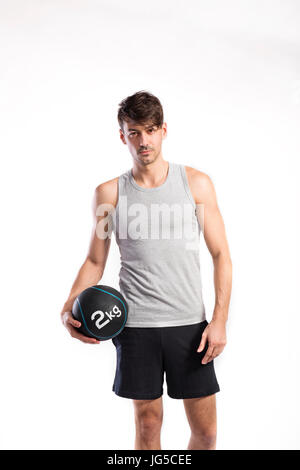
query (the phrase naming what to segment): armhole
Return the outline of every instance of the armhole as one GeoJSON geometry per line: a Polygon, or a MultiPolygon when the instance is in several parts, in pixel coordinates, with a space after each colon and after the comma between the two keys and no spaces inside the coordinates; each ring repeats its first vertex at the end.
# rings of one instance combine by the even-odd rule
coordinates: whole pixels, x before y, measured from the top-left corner
{"type": "Polygon", "coordinates": [[[121,176],[119,176],[117,182],[117,202],[115,207],[115,211],[116,213],[118,206],[119,208],[120,189],[120,180],[121,176]]]}
{"type": "Polygon", "coordinates": [[[112,223],[112,231],[116,237],[117,218],[117,212],[119,205],[120,186],[120,177],[122,176],[119,176],[117,182],[117,201],[113,211],[112,212],[111,211],[109,216],[112,223]]]}
{"type": "Polygon", "coordinates": [[[180,165],[181,174],[183,182],[184,187],[187,195],[194,208],[196,208],[196,203],[194,199],[189,185],[185,167],[184,165],[180,165]]]}

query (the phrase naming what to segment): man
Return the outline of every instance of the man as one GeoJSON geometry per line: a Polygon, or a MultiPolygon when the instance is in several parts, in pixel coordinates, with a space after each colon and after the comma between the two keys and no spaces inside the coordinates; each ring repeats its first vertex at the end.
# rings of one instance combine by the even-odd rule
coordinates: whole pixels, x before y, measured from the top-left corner
{"type": "Polygon", "coordinates": [[[209,176],[191,167],[165,161],[162,154],[162,142],[167,134],[167,126],[163,118],[163,110],[159,99],[146,91],[141,91],[121,101],[118,113],[121,140],[128,148],[133,159],[133,168],[118,177],[100,184],[95,191],[93,207],[95,216],[91,241],[86,259],[79,271],[61,314],[62,321],[72,336],[84,342],[98,344],[97,340],[85,337],[76,330],[81,324],[72,318],[71,309],[76,296],[87,287],[97,284],[103,276],[111,240],[111,236],[99,236],[97,229],[107,214],[111,217],[112,225],[121,254],[120,290],[128,302],[129,310],[126,326],[113,340],[117,353],[117,366],[113,389],[116,394],[133,400],[136,428],[135,449],[161,449],[160,437],[163,415],[162,393],[165,372],[169,396],[183,401],[191,432],[188,449],[216,449],[216,394],[220,389],[215,374],[213,361],[222,351],[226,343],[226,324],[231,294],[232,266],[224,225],[217,203],[215,189],[209,176]],[[207,323],[205,308],[203,302],[198,249],[201,212],[204,238],[214,263],[215,305],[211,321],[207,323]],[[113,207],[112,211],[99,211],[99,207],[113,207]],[[159,216],[162,209],[162,224],[159,216]]]}

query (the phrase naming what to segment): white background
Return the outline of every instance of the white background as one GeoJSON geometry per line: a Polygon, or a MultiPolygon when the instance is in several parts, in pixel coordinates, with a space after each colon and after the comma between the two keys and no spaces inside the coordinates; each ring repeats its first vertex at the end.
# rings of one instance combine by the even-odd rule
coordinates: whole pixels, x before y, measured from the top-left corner
{"type": "MultiPolygon", "coordinates": [[[[56,0],[1,0],[0,5],[0,54],[1,238],[1,393],[0,446],[6,449],[133,449],[135,429],[132,400],[115,396],[112,390],[117,354],[111,340],[90,346],[72,339],[61,324],[59,314],[88,249],[92,226],[92,196],[97,185],[122,173],[132,167],[132,157],[120,140],[117,119],[118,102],[139,90],[147,90],[159,97],[164,109],[169,134],[163,145],[163,159],[192,166],[207,173],[213,180],[225,225],[233,263],[233,286],[227,330],[228,343],[222,355],[214,361],[221,390],[217,395],[218,419],[217,449],[299,449],[299,199],[299,186],[300,48],[300,6],[298,1],[235,0],[184,1],[56,0]]],[[[165,389],[162,449],[186,449],[190,433],[182,401],[169,398],[165,389]]],[[[204,300],[209,320],[214,306],[213,267],[211,258],[202,237],[200,250],[204,300]]],[[[119,259],[118,249],[114,237],[102,283],[118,287],[119,259]]]]}

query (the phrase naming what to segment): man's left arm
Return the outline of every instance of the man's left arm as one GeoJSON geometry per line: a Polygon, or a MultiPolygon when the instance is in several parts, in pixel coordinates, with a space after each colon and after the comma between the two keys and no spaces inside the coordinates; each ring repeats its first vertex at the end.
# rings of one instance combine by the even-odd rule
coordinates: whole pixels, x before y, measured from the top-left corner
{"type": "Polygon", "coordinates": [[[203,332],[200,344],[197,351],[201,352],[204,348],[207,340],[208,342],[208,348],[205,355],[202,360],[203,365],[209,362],[222,352],[226,344],[226,323],[228,316],[232,284],[232,263],[223,220],[218,206],[216,194],[214,186],[209,176],[202,172],[188,167],[187,175],[193,196],[197,205],[197,214],[206,244],[212,256],[214,267],[215,304],[212,319],[203,332]]]}

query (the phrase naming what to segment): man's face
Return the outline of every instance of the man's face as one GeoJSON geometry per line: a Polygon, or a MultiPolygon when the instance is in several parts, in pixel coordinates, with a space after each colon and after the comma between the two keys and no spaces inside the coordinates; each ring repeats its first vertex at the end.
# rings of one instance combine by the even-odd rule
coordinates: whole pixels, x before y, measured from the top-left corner
{"type": "Polygon", "coordinates": [[[120,128],[120,137],[124,144],[128,145],[130,153],[137,162],[145,166],[155,161],[159,156],[161,151],[162,141],[165,137],[167,132],[167,128],[166,123],[163,123],[162,128],[158,128],[155,124],[149,123],[141,126],[133,121],[124,122],[124,133],[120,128]]]}

